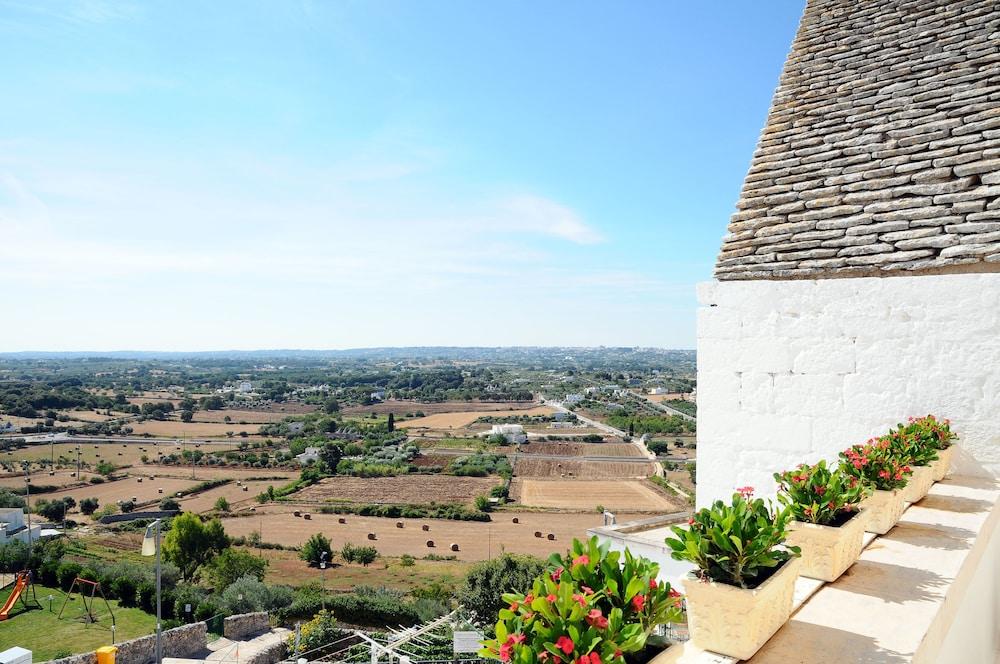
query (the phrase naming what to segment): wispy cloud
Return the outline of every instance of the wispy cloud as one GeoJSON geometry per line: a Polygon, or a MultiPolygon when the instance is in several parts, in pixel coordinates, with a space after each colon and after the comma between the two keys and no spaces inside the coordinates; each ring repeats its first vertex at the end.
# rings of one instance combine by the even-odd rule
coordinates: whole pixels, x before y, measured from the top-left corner
{"type": "Polygon", "coordinates": [[[546,234],[564,239],[574,243],[587,245],[600,243],[605,240],[598,231],[584,222],[580,215],[567,206],[547,198],[529,194],[513,195],[501,205],[511,215],[508,219],[514,228],[524,231],[546,234]]]}

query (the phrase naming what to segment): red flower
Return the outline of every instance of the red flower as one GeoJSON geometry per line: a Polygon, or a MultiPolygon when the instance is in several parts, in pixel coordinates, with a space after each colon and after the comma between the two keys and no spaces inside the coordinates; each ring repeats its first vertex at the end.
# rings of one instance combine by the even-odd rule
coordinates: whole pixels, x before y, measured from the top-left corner
{"type": "Polygon", "coordinates": [[[819,496],[823,496],[826,492],[826,488],[822,486],[817,486],[816,488],[815,486],[815,491],[819,496]]]}
{"type": "Polygon", "coordinates": [[[588,624],[599,629],[605,629],[608,625],[608,619],[604,617],[600,609],[592,609],[585,618],[588,624]]]}
{"type": "Polygon", "coordinates": [[[563,567],[559,567],[554,571],[552,572],[550,576],[551,576],[552,580],[558,582],[560,578],[563,571],[563,567]]]}
{"type": "Polygon", "coordinates": [[[530,605],[534,598],[533,594],[529,594],[525,596],[524,601],[525,605],[530,605]]]}
{"type": "Polygon", "coordinates": [[[513,601],[510,605],[509,607],[511,611],[517,611],[520,605],[518,601],[513,601]]]}
{"type": "Polygon", "coordinates": [[[631,602],[634,609],[641,612],[643,610],[646,600],[646,595],[638,594],[632,598],[631,602]]]}
{"type": "Polygon", "coordinates": [[[587,603],[585,598],[582,595],[578,594],[574,594],[572,597],[573,600],[577,602],[580,606],[586,606],[587,603]]]}
{"type": "Polygon", "coordinates": [[[538,654],[538,660],[542,662],[546,662],[549,658],[551,654],[547,651],[543,651],[538,654]]]}
{"type": "Polygon", "coordinates": [[[585,585],[581,585],[581,587],[585,595],[589,595],[594,594],[594,593],[593,589],[585,585]]]}
{"type": "Polygon", "coordinates": [[[557,598],[554,594],[549,594],[546,598],[548,602],[553,603],[555,602],[557,598]]]}
{"type": "Polygon", "coordinates": [[[561,636],[555,641],[555,646],[563,651],[567,656],[574,651],[575,645],[573,641],[567,636],[561,636]]]}
{"type": "Polygon", "coordinates": [[[673,588],[671,588],[668,594],[668,596],[674,598],[681,597],[682,595],[680,592],[673,588]]]}
{"type": "Polygon", "coordinates": [[[658,586],[657,582],[655,578],[651,578],[649,582],[649,588],[652,589],[656,589],[658,586]]]}
{"type": "Polygon", "coordinates": [[[581,555],[573,560],[573,567],[580,565],[588,565],[590,561],[588,555],[581,555]]]}
{"type": "Polygon", "coordinates": [[[499,655],[501,661],[505,662],[509,662],[512,656],[513,646],[507,643],[500,646],[499,655]]]}
{"type": "Polygon", "coordinates": [[[695,521],[696,520],[692,517],[690,518],[689,518],[687,522],[689,526],[690,526],[694,525],[695,521]]]}
{"type": "Polygon", "coordinates": [[[737,493],[738,493],[745,499],[749,499],[752,495],[754,491],[754,488],[750,486],[745,486],[737,489],[737,493]]]}
{"type": "Polygon", "coordinates": [[[589,654],[582,655],[577,661],[577,664],[603,664],[598,654],[596,651],[589,654]]]}

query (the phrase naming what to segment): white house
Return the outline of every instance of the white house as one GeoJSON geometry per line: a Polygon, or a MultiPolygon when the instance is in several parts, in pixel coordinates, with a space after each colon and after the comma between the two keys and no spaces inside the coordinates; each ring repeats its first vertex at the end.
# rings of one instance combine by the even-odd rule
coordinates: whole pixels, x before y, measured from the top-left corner
{"type": "Polygon", "coordinates": [[[564,398],[564,404],[570,405],[578,403],[584,399],[584,395],[577,393],[572,393],[570,394],[566,394],[564,398]]]}
{"type": "Polygon", "coordinates": [[[239,392],[244,393],[251,393],[253,390],[253,384],[249,381],[241,381],[238,386],[239,392]]]}
{"type": "Polygon", "coordinates": [[[666,388],[660,387],[653,387],[648,390],[648,395],[663,395],[668,393],[666,388]]]}
{"type": "Polygon", "coordinates": [[[373,401],[383,401],[385,398],[385,390],[378,390],[370,393],[370,399],[373,401]]]}
{"type": "Polygon", "coordinates": [[[25,522],[25,515],[21,508],[0,508],[0,546],[16,539],[26,543],[30,540],[36,542],[41,536],[41,526],[33,524],[29,530],[25,522]]]}
{"type": "Polygon", "coordinates": [[[508,442],[516,444],[524,443],[527,439],[527,436],[522,425],[518,424],[500,424],[493,425],[491,430],[490,435],[501,435],[505,437],[508,442]]]}
{"type": "Polygon", "coordinates": [[[319,458],[320,447],[306,447],[304,452],[296,456],[297,461],[302,465],[317,461],[319,458]]]}

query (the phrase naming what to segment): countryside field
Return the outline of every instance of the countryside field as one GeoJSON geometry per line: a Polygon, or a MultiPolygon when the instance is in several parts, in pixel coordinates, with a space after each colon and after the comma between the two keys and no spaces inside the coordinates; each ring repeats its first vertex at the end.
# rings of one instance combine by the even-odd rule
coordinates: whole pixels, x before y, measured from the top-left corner
{"type": "Polygon", "coordinates": [[[460,401],[426,402],[388,400],[366,406],[356,406],[344,408],[342,412],[346,415],[368,415],[373,412],[379,415],[386,415],[391,412],[398,416],[408,413],[422,412],[426,415],[475,411],[494,413],[498,411],[520,411],[529,410],[537,407],[537,403],[530,401],[498,402],[480,401],[460,401]]]}
{"type": "Polygon", "coordinates": [[[238,441],[229,442],[176,444],[170,443],[157,443],[152,439],[147,443],[124,443],[96,442],[81,440],[70,443],[60,442],[53,445],[46,443],[30,444],[26,447],[8,451],[0,454],[0,460],[48,460],[53,453],[57,463],[62,456],[67,465],[75,467],[77,459],[77,446],[80,445],[80,459],[82,463],[93,464],[103,460],[118,466],[139,464],[143,455],[154,461],[158,455],[180,454],[184,449],[191,450],[197,449],[207,453],[211,451],[227,451],[236,449],[238,441]]]}
{"type": "Polygon", "coordinates": [[[409,420],[403,420],[398,423],[398,428],[453,429],[467,427],[481,417],[498,417],[544,415],[550,415],[556,412],[553,408],[546,406],[536,406],[532,408],[519,410],[510,410],[443,412],[409,420]]]}
{"type": "Polygon", "coordinates": [[[294,499],[311,502],[338,501],[394,504],[461,503],[470,504],[476,496],[487,493],[500,480],[492,477],[458,477],[442,475],[411,475],[407,476],[373,478],[341,477],[327,478],[295,494],[294,499]]]}
{"type": "Polygon", "coordinates": [[[568,457],[564,459],[533,459],[528,455],[518,456],[514,469],[515,477],[548,478],[603,479],[611,479],[644,478],[656,473],[656,463],[652,461],[648,462],[581,461],[568,457]]]}
{"type": "MultiPolygon", "coordinates": [[[[634,512],[670,512],[686,509],[687,505],[680,500],[668,496],[645,481],[601,481],[545,480],[516,478],[511,484],[511,495],[520,503],[526,506],[560,509],[595,510],[599,504],[610,510],[626,510],[634,512]]],[[[627,520],[619,516],[619,521],[627,520]]]]}
{"type": "Polygon", "coordinates": [[[535,454],[571,456],[607,456],[630,457],[641,457],[642,453],[637,446],[629,443],[583,443],[550,441],[546,442],[533,442],[520,445],[517,451],[521,454],[535,454]]]}

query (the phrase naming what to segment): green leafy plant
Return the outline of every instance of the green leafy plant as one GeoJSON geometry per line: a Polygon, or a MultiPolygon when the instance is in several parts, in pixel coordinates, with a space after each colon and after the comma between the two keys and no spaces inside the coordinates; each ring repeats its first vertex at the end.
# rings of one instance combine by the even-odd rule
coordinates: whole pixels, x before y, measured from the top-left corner
{"type": "Polygon", "coordinates": [[[775,509],[773,505],[753,496],[753,487],[744,487],[736,491],[729,505],[720,500],[694,514],[686,527],[671,527],[676,537],[666,539],[666,543],[672,550],[672,558],[696,564],[701,578],[744,588],[756,587],[784,562],[800,553],[799,548],[794,546],[781,547],[787,536],[787,526],[793,515],[788,507],[775,509]]]}
{"type": "Polygon", "coordinates": [[[890,431],[885,437],[890,441],[890,445],[898,459],[905,464],[912,466],[926,466],[938,459],[937,447],[933,446],[929,439],[907,430],[902,424],[898,429],[890,431]]]}
{"type": "Polygon", "coordinates": [[[866,484],[857,477],[850,474],[842,467],[828,468],[825,459],[814,465],[801,464],[794,470],[773,474],[779,488],[778,500],[790,509],[795,520],[822,525],[839,525],[858,509],[858,504],[866,497],[867,491],[866,484]]]}
{"type": "Polygon", "coordinates": [[[845,471],[876,490],[891,491],[905,487],[912,471],[907,462],[900,459],[897,449],[893,447],[892,442],[888,437],[882,437],[863,444],[855,445],[840,453],[845,471]]]}
{"type": "Polygon", "coordinates": [[[633,557],[630,552],[610,552],[608,543],[599,544],[595,537],[586,542],[574,541],[569,556],[552,556],[549,563],[555,568],[535,578],[528,594],[510,593],[502,596],[508,607],[500,610],[494,638],[484,641],[480,656],[521,664],[540,662],[574,662],[580,664],[600,664],[610,662],[624,662],[625,654],[642,651],[655,625],[682,620],[681,596],[666,583],[657,583],[658,565],[646,559],[633,557]]]}
{"type": "Polygon", "coordinates": [[[920,438],[926,446],[940,450],[947,449],[958,436],[950,430],[950,419],[938,420],[933,414],[920,418],[909,418],[907,426],[900,425],[900,429],[920,438]]]}

